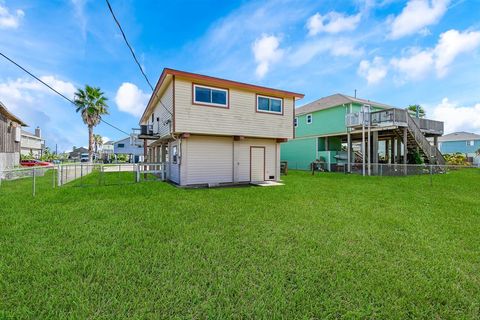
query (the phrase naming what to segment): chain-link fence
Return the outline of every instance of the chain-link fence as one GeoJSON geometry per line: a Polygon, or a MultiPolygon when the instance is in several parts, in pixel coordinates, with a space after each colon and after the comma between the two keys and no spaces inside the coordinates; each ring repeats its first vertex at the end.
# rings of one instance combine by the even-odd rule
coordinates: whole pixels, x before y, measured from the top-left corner
{"type": "Polygon", "coordinates": [[[50,166],[7,169],[0,172],[0,194],[7,194],[11,192],[22,195],[35,195],[43,190],[55,188],[57,184],[56,177],[57,179],[56,168],[52,165],[50,166]]]}
{"type": "Polygon", "coordinates": [[[317,172],[326,172],[349,173],[376,176],[399,176],[443,174],[453,170],[466,169],[477,169],[480,174],[480,168],[476,166],[466,165],[467,166],[453,165],[413,164],[397,164],[371,163],[370,165],[361,163],[352,163],[349,171],[348,165],[344,163],[340,164],[330,164],[319,162],[313,162],[301,161],[297,162],[293,161],[287,163],[288,170],[299,170],[317,172]]]}
{"type": "Polygon", "coordinates": [[[101,164],[79,163],[53,165],[42,167],[19,168],[0,171],[0,195],[8,195],[9,193],[31,195],[35,196],[40,191],[53,188],[68,187],[105,186],[111,185],[128,184],[149,181],[164,181],[166,178],[166,166],[162,163],[117,164],[101,164]]]}

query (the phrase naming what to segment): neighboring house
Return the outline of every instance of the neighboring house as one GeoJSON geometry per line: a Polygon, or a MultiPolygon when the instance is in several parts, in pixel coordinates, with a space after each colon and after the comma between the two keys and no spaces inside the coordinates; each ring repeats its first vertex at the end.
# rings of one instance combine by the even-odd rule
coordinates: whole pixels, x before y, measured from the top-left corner
{"type": "Polygon", "coordinates": [[[353,97],[342,94],[335,94],[320,99],[295,109],[295,139],[282,145],[281,152],[281,160],[288,161],[289,168],[298,169],[309,169],[312,162],[316,160],[322,162],[326,169],[332,171],[351,171],[352,163],[361,163],[364,170],[363,160],[368,167],[368,159],[372,163],[408,163],[412,161],[413,153],[419,150],[420,155],[428,162],[444,163],[444,159],[437,149],[426,138],[431,136],[436,144],[437,138],[443,134],[443,123],[421,118],[414,118],[407,110],[395,108],[386,104],[353,97]],[[371,138],[368,144],[368,125],[362,130],[362,118],[368,123],[368,118],[371,122],[371,138]],[[370,159],[362,157],[364,153],[371,154],[370,159]],[[370,152],[365,151],[370,145],[370,152]]]}
{"type": "Polygon", "coordinates": [[[24,130],[21,131],[21,155],[32,155],[36,159],[41,158],[45,146],[45,142],[41,135],[41,131],[39,127],[37,127],[34,134],[31,133],[24,130]]]}
{"type": "Polygon", "coordinates": [[[21,127],[26,125],[24,122],[14,115],[0,102],[0,170],[14,167],[20,165],[20,153],[21,131],[21,127]]]}
{"type": "Polygon", "coordinates": [[[121,154],[128,155],[129,161],[134,163],[143,162],[144,156],[143,142],[135,136],[133,137],[127,137],[118,141],[114,142],[113,147],[114,151],[113,151],[116,156],[121,154]]]}
{"type": "Polygon", "coordinates": [[[104,159],[108,158],[110,155],[114,154],[114,141],[108,141],[104,143],[101,148],[101,157],[104,159]]]}
{"type": "Polygon", "coordinates": [[[88,154],[88,149],[83,147],[76,148],[75,145],[72,149],[72,152],[69,153],[68,159],[70,160],[77,161],[75,162],[81,161],[82,157],[82,155],[88,154]]]}
{"type": "Polygon", "coordinates": [[[144,146],[148,161],[167,163],[167,179],[179,185],[213,185],[271,181],[280,181],[280,143],[293,138],[293,121],[295,100],[302,98],[302,94],[259,86],[171,69],[164,69],[140,121],[142,132],[140,138],[144,139],[144,146]]]}
{"type": "Polygon", "coordinates": [[[464,132],[455,132],[443,136],[439,138],[439,147],[442,153],[447,154],[461,153],[466,155],[470,162],[475,164],[480,165],[480,157],[477,153],[478,150],[480,150],[480,135],[474,133],[464,132]]]}

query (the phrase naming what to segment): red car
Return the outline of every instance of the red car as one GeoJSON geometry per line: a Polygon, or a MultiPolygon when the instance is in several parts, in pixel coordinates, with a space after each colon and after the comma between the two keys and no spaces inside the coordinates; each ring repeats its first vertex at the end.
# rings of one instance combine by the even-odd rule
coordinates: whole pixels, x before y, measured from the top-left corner
{"type": "Polygon", "coordinates": [[[53,165],[51,163],[38,160],[23,160],[20,162],[21,166],[27,167],[40,166],[49,166],[53,165]]]}

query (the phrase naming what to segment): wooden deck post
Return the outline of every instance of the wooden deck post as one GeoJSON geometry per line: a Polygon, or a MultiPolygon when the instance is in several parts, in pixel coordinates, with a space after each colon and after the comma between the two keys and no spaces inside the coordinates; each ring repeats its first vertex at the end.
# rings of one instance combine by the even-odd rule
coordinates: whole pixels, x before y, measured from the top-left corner
{"type": "Polygon", "coordinates": [[[350,173],[351,171],[351,153],[352,149],[351,136],[350,132],[347,132],[347,172],[350,173]]]}
{"type": "Polygon", "coordinates": [[[405,176],[407,173],[407,158],[408,150],[407,146],[408,142],[408,136],[407,127],[404,127],[403,132],[403,146],[404,156],[403,160],[405,176]]]}
{"type": "Polygon", "coordinates": [[[398,164],[400,164],[401,160],[401,144],[402,144],[400,139],[399,138],[395,139],[397,140],[396,157],[397,161],[395,162],[398,164]]]}
{"type": "Polygon", "coordinates": [[[374,175],[378,174],[378,163],[379,159],[378,152],[378,131],[373,131],[372,134],[372,155],[373,171],[374,175]]]}
{"type": "Polygon", "coordinates": [[[395,139],[393,136],[391,139],[391,152],[390,163],[393,164],[394,164],[396,159],[395,158],[395,139]]]}
{"type": "Polygon", "coordinates": [[[385,140],[385,160],[387,160],[387,163],[390,163],[390,140],[386,139],[388,140],[385,140]]]}

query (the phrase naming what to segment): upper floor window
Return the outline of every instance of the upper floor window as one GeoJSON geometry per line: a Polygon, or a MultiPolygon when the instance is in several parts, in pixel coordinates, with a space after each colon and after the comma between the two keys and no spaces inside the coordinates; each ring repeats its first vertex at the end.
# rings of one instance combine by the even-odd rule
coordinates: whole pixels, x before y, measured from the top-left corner
{"type": "Polygon", "coordinates": [[[118,146],[118,148],[124,148],[124,144],[123,143],[119,143],[118,146]]]}
{"type": "Polygon", "coordinates": [[[313,121],[313,116],[312,114],[308,114],[306,117],[306,122],[307,124],[311,124],[313,121]]]}
{"type": "Polygon", "coordinates": [[[151,118],[152,124],[154,121],[154,113],[152,113],[151,118]]]}
{"type": "Polygon", "coordinates": [[[294,127],[298,127],[298,117],[295,117],[294,120],[294,127]]]}
{"type": "Polygon", "coordinates": [[[194,96],[192,101],[197,104],[201,104],[215,106],[228,108],[228,90],[224,89],[210,87],[197,85],[195,83],[193,92],[194,96]]]}
{"type": "Polygon", "coordinates": [[[267,112],[271,113],[282,114],[283,112],[283,100],[279,98],[275,98],[271,97],[257,95],[257,111],[262,112],[267,112]]]}

